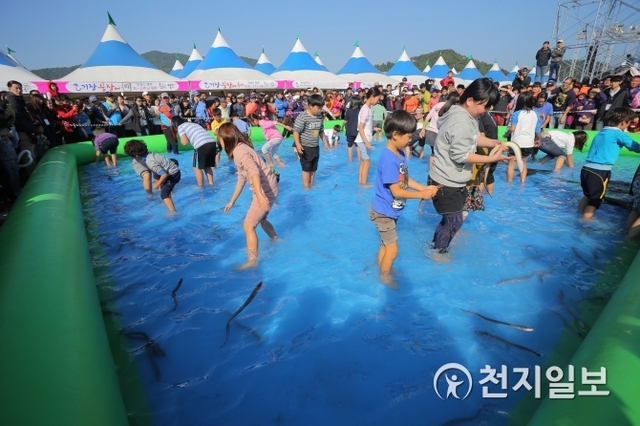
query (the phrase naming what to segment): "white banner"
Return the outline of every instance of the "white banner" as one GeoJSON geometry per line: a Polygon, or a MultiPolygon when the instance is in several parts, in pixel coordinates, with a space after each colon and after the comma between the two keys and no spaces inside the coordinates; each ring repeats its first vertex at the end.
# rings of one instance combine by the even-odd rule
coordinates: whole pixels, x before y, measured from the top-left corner
{"type": "Polygon", "coordinates": [[[293,88],[298,89],[306,89],[315,87],[321,89],[346,89],[348,86],[348,82],[344,81],[293,81],[292,84],[293,88]]]}
{"type": "Polygon", "coordinates": [[[260,89],[275,89],[278,87],[278,83],[273,80],[214,80],[216,81],[203,80],[198,83],[200,90],[229,90],[260,89]]]}
{"type": "Polygon", "coordinates": [[[132,92],[155,91],[174,91],[178,90],[179,86],[177,82],[66,82],[65,86],[67,90],[72,93],[103,93],[107,91],[114,92],[132,92]]]}

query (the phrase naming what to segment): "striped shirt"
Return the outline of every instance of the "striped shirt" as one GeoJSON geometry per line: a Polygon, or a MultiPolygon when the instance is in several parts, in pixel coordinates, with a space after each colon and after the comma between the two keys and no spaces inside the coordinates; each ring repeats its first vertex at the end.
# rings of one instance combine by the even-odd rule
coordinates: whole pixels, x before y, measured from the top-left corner
{"type": "Polygon", "coordinates": [[[174,175],[179,171],[179,167],[171,160],[161,155],[155,153],[149,152],[138,161],[134,157],[132,164],[135,171],[141,176],[146,172],[151,172],[154,177],[157,178],[166,173],[169,175],[174,175]]]}
{"type": "Polygon", "coordinates": [[[193,148],[197,149],[206,144],[215,142],[212,136],[200,125],[195,123],[185,122],[178,127],[178,133],[180,137],[186,136],[193,148]]]}
{"type": "Polygon", "coordinates": [[[303,111],[296,119],[293,127],[294,131],[299,133],[300,137],[300,142],[302,146],[311,147],[315,147],[319,146],[319,139],[324,132],[323,121],[321,115],[314,117],[307,111],[303,111]]]}

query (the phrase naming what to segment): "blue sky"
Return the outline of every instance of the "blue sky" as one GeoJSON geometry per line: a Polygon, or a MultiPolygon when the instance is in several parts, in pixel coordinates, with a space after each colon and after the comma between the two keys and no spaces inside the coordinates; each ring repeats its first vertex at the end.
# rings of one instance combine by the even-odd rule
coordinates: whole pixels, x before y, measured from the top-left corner
{"type": "Polygon", "coordinates": [[[445,3],[422,0],[389,1],[373,0],[364,1],[334,0],[310,1],[294,0],[219,2],[191,0],[182,7],[180,2],[164,0],[113,0],[107,3],[84,0],[61,0],[56,6],[49,0],[21,0],[19,10],[33,12],[22,16],[26,19],[4,19],[0,29],[0,46],[7,45],[16,51],[15,56],[29,69],[64,66],[83,63],[93,52],[107,25],[107,10],[111,13],[123,38],[139,53],[156,50],[189,54],[195,41],[201,54],[206,55],[219,26],[229,44],[239,55],[257,58],[262,48],[277,68],[293,47],[297,33],[311,55],[317,50],[325,65],[334,72],[343,66],[352,53],[354,41],[358,40],[366,56],[374,64],[397,59],[405,45],[409,56],[450,48],[488,63],[496,59],[502,68],[511,69],[517,61],[520,66],[533,64],[536,51],[544,41],[552,38],[558,0],[538,0],[535,4],[535,18],[523,15],[524,7],[534,7],[532,3],[515,7],[512,0],[451,0],[445,3]],[[230,6],[216,7],[211,4],[224,4],[230,6]]]}

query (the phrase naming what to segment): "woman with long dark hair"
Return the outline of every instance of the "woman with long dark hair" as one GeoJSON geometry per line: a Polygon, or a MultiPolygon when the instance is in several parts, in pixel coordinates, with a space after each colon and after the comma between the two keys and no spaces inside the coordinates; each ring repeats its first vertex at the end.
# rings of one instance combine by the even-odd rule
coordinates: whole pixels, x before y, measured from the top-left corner
{"type": "Polygon", "coordinates": [[[434,234],[432,249],[437,249],[440,254],[446,253],[451,242],[463,223],[463,209],[467,196],[466,186],[472,175],[472,167],[474,163],[490,163],[504,160],[501,150],[492,157],[476,154],[476,146],[493,148],[502,144],[498,141],[486,138],[480,134],[477,119],[495,104],[499,96],[498,91],[489,78],[480,78],[472,82],[465,90],[460,98],[460,105],[452,105],[448,111],[438,119],[438,135],[436,139],[433,165],[430,169],[428,184],[439,186],[438,192],[433,198],[434,208],[443,217],[434,234]]]}
{"type": "Polygon", "coordinates": [[[218,128],[218,135],[230,160],[234,161],[238,171],[238,180],[231,199],[224,207],[225,214],[232,208],[242,191],[247,181],[250,185],[250,189],[253,194],[253,200],[247,212],[243,225],[246,238],[247,250],[247,262],[238,268],[245,269],[257,266],[258,262],[258,237],[255,229],[259,223],[262,228],[272,240],[278,239],[273,225],[266,219],[278,195],[278,179],[271,168],[255,151],[252,145],[233,123],[225,123],[218,128]]]}

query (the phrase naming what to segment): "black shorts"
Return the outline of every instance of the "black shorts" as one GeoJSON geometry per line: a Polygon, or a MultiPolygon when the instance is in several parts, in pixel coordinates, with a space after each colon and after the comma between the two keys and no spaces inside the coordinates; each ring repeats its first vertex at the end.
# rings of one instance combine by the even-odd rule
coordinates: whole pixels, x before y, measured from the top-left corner
{"type": "Polygon", "coordinates": [[[181,177],[181,172],[179,171],[176,173],[167,177],[167,178],[163,183],[161,187],[161,197],[163,200],[170,197],[173,189],[175,185],[180,181],[181,177]]]}
{"type": "Polygon", "coordinates": [[[356,136],[346,136],[347,146],[350,147],[354,146],[355,142],[356,136]]]}
{"type": "Polygon", "coordinates": [[[313,147],[309,147],[303,146],[303,153],[299,154],[300,158],[300,162],[302,167],[302,171],[307,172],[314,172],[317,170],[320,150],[319,146],[313,147]]]}
{"type": "Polygon", "coordinates": [[[460,212],[463,210],[468,194],[465,186],[459,187],[452,187],[442,186],[438,183],[434,181],[429,176],[428,181],[428,185],[436,185],[440,187],[436,195],[432,198],[434,206],[437,212],[442,215],[460,212]]]}
{"type": "Polygon", "coordinates": [[[486,184],[489,185],[494,183],[495,181],[494,173],[497,167],[497,162],[492,162],[494,163],[489,163],[485,165],[485,167],[489,167],[489,170],[487,175],[486,184]]]}
{"type": "Polygon", "coordinates": [[[113,137],[115,138],[110,138],[105,140],[100,143],[100,151],[103,155],[112,154],[116,154],[117,152],[117,147],[119,146],[119,142],[118,138],[113,137]]]}
{"type": "Polygon", "coordinates": [[[417,140],[419,146],[422,147],[426,146],[425,145],[425,138],[420,138],[420,136],[419,135],[422,130],[423,129],[417,129],[412,135],[412,141],[413,145],[417,140]]]}
{"type": "MultiPolygon", "coordinates": [[[[535,150],[537,150],[534,148],[520,148],[522,158],[524,159],[524,158],[528,157],[536,152],[535,150]]],[[[513,156],[515,155],[514,151],[510,148],[509,149],[509,154],[513,156]]]]}
{"type": "Polygon", "coordinates": [[[611,170],[600,170],[587,167],[583,167],[580,176],[581,187],[582,187],[584,196],[588,198],[588,205],[596,208],[599,208],[602,203],[611,175],[611,170]]]}
{"type": "Polygon", "coordinates": [[[216,149],[215,143],[207,143],[194,150],[193,159],[193,168],[204,169],[210,167],[215,167],[216,149]]]}

